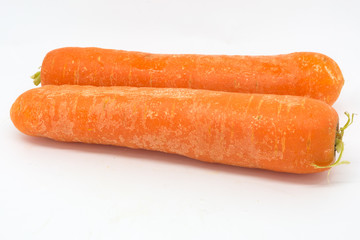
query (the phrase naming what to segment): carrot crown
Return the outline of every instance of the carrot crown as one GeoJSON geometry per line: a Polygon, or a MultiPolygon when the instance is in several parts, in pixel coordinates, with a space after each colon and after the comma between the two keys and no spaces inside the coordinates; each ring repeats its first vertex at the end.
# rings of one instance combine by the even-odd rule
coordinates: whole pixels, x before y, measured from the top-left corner
{"type": "Polygon", "coordinates": [[[348,119],[344,126],[339,129],[336,133],[335,144],[335,149],[338,154],[339,152],[339,156],[338,158],[333,164],[325,166],[319,166],[315,164],[311,164],[316,168],[330,168],[343,164],[348,164],[351,162],[347,161],[341,161],[342,155],[344,151],[344,143],[342,139],[344,134],[345,129],[346,129],[353,123],[354,113],[350,115],[348,112],[345,112],[345,116],[346,115],[348,119]]]}
{"type": "Polygon", "coordinates": [[[41,83],[41,71],[36,72],[33,76],[32,74],[31,78],[33,79],[33,83],[37,86],[41,83]]]}

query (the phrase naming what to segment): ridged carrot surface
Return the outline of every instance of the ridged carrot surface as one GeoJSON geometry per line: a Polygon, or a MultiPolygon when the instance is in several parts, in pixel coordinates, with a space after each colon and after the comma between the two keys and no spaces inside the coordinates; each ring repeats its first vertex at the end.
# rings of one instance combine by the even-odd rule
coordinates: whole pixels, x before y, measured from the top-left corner
{"type": "Polygon", "coordinates": [[[103,144],[145,149],[173,153],[208,162],[294,173],[311,173],[326,170],[314,168],[312,164],[327,165],[333,162],[334,158],[335,135],[337,130],[338,116],[334,109],[324,102],[308,98],[290,96],[234,93],[202,90],[158,88],[72,86],[66,85],[61,86],[49,85],[26,91],[16,100],[11,109],[11,118],[15,126],[22,132],[29,135],[49,138],[60,141],[103,144]]]}
{"type": "Polygon", "coordinates": [[[72,47],[53,50],[47,54],[43,61],[41,71],[41,85],[53,84],[58,85],[66,84],[108,86],[162,87],[167,88],[188,88],[235,92],[305,96],[317,99],[333,104],[338,97],[344,83],[342,74],[338,66],[331,58],[319,53],[301,52],[280,55],[268,56],[210,55],[180,54],[155,54],[95,48],[82,48],[72,47]]]}

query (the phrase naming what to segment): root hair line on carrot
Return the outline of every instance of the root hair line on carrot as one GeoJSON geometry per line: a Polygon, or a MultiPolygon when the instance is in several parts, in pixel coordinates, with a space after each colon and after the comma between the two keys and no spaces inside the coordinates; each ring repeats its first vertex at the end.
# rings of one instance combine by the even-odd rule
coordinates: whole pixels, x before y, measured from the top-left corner
{"type": "Polygon", "coordinates": [[[325,166],[318,166],[320,165],[313,164],[314,167],[319,168],[330,168],[343,164],[350,164],[350,162],[348,161],[341,161],[342,156],[344,151],[344,143],[342,139],[344,134],[344,131],[353,123],[353,119],[355,114],[353,112],[351,115],[347,112],[343,113],[348,117],[348,119],[344,126],[339,129],[336,134],[335,145],[335,149],[338,154],[339,152],[339,156],[338,158],[333,164],[325,166]]]}

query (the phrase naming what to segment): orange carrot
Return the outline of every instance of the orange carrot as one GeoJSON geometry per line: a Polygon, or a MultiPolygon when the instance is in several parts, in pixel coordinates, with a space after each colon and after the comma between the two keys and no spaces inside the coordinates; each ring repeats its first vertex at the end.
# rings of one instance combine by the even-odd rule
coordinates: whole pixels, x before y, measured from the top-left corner
{"type": "Polygon", "coordinates": [[[342,139],[341,131],[337,131],[338,115],[334,109],[322,101],[304,97],[260,94],[247,94],[202,90],[166,88],[105,87],[67,85],[59,86],[49,85],[26,91],[16,100],[11,109],[11,118],[15,126],[25,134],[50,138],[58,141],[91,143],[112,145],[174,153],[203,161],[292,173],[312,173],[329,169],[334,160],[335,152],[342,139]]]}
{"type": "Polygon", "coordinates": [[[333,104],[338,97],[344,83],[342,74],[337,64],[330,57],[317,53],[301,52],[289,54],[270,56],[238,56],[179,54],[175,55],[165,54],[154,54],[95,48],[61,48],[49,52],[43,60],[41,71],[33,76],[35,84],[49,85],[60,85],[67,84],[105,86],[121,86],[204,89],[233,92],[290,95],[305,96],[317,99],[333,104]]]}

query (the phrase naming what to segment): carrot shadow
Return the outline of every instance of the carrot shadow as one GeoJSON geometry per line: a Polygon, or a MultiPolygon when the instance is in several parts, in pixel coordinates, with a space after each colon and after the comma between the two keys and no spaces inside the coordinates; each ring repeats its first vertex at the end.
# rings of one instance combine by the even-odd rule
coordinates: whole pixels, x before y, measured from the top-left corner
{"type": "Polygon", "coordinates": [[[327,176],[327,172],[308,174],[296,174],[276,172],[260,169],[244,168],[233,166],[203,162],[179,155],[153,151],[138,149],[134,149],[123,147],[104,145],[91,144],[58,142],[50,139],[23,135],[22,139],[30,145],[35,145],[47,148],[61,149],[59,150],[87,152],[102,155],[108,155],[138,159],[149,161],[165,162],[163,164],[185,165],[191,168],[197,168],[206,169],[213,172],[223,172],[227,174],[239,175],[246,176],[250,178],[261,178],[291,184],[324,186],[329,185],[327,176]]]}

